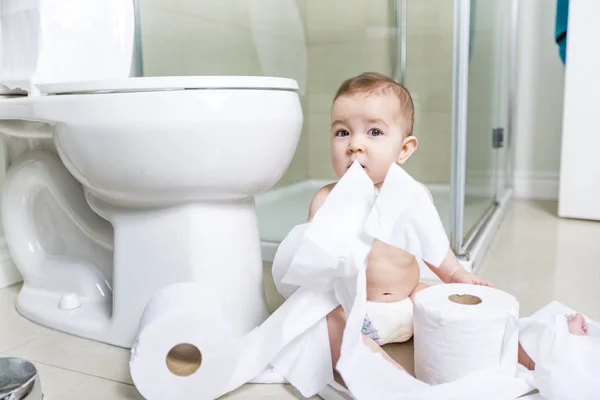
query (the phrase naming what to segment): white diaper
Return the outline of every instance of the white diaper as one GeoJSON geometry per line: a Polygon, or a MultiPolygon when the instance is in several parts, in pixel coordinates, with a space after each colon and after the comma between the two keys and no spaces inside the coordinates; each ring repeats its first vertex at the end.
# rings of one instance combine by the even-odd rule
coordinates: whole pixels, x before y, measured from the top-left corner
{"type": "Polygon", "coordinates": [[[408,297],[402,301],[385,303],[386,302],[367,302],[366,307],[366,315],[363,323],[362,332],[380,345],[389,343],[404,342],[409,340],[413,335],[413,304],[411,299],[408,297]]]}

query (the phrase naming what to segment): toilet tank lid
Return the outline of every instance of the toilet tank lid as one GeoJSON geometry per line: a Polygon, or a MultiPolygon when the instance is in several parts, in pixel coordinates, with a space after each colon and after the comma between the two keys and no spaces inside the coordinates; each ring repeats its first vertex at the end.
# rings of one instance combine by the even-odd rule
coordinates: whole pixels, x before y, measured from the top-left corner
{"type": "Polygon", "coordinates": [[[253,76],[183,76],[181,77],[141,77],[110,80],[40,84],[36,85],[40,92],[46,94],[67,94],[100,93],[139,92],[148,91],[177,90],[194,89],[228,89],[299,90],[298,83],[293,79],[277,77],[253,76]]]}

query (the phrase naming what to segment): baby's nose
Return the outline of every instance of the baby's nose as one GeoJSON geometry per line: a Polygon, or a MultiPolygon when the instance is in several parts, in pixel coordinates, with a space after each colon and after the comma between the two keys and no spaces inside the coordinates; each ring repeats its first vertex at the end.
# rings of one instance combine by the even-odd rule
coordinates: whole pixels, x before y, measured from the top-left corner
{"type": "Polygon", "coordinates": [[[360,140],[354,139],[350,141],[349,147],[349,151],[352,152],[362,152],[364,151],[364,147],[363,143],[360,140]]]}

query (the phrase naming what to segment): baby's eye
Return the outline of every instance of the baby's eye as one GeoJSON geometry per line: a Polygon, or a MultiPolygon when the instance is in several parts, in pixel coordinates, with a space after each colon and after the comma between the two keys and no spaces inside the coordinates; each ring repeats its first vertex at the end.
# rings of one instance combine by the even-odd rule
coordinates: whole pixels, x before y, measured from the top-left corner
{"type": "Polygon", "coordinates": [[[384,134],[381,131],[375,128],[374,128],[370,130],[369,130],[368,134],[374,136],[378,136],[384,134]]]}
{"type": "Polygon", "coordinates": [[[344,130],[340,130],[336,132],[335,136],[340,137],[344,137],[349,135],[348,131],[344,130]]]}

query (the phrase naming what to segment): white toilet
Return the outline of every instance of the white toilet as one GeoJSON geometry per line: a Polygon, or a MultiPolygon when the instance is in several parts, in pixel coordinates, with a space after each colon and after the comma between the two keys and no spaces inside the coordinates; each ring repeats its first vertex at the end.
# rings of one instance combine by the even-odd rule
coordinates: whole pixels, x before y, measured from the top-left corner
{"type": "MultiPolygon", "coordinates": [[[[57,67],[63,60],[44,53],[25,80],[2,67],[0,82],[5,93],[0,100],[0,134],[4,140],[8,166],[2,197],[2,214],[8,248],[24,280],[17,302],[18,312],[35,322],[68,333],[123,347],[132,346],[142,311],[155,291],[169,284],[186,281],[198,281],[212,291],[238,334],[244,334],[262,322],[267,315],[263,289],[262,265],[254,196],[278,182],[292,160],[301,132],[303,118],[295,80],[264,77],[185,77],[129,78],[135,60],[133,2],[128,0],[86,0],[86,7],[106,11],[104,18],[115,18],[119,23],[100,22],[111,29],[115,49],[121,69],[115,72],[93,67],[97,57],[90,42],[72,54],[70,63],[57,67]],[[72,68],[77,79],[65,83],[65,68],[72,68]],[[82,74],[78,68],[87,62],[92,70],[82,74]]],[[[42,29],[46,46],[63,37],[79,37],[78,29],[94,32],[96,42],[107,39],[102,30],[89,28],[99,20],[98,12],[82,14],[81,18],[93,15],[88,23],[56,24],[60,14],[72,20],[74,15],[54,7],[69,7],[73,0],[48,0],[39,2],[53,9],[52,29],[42,29]]],[[[1,63],[12,54],[3,50],[1,63]]],[[[4,16],[1,23],[10,22],[10,15],[4,16]]],[[[100,47],[111,50],[109,43],[100,47]]]]}

